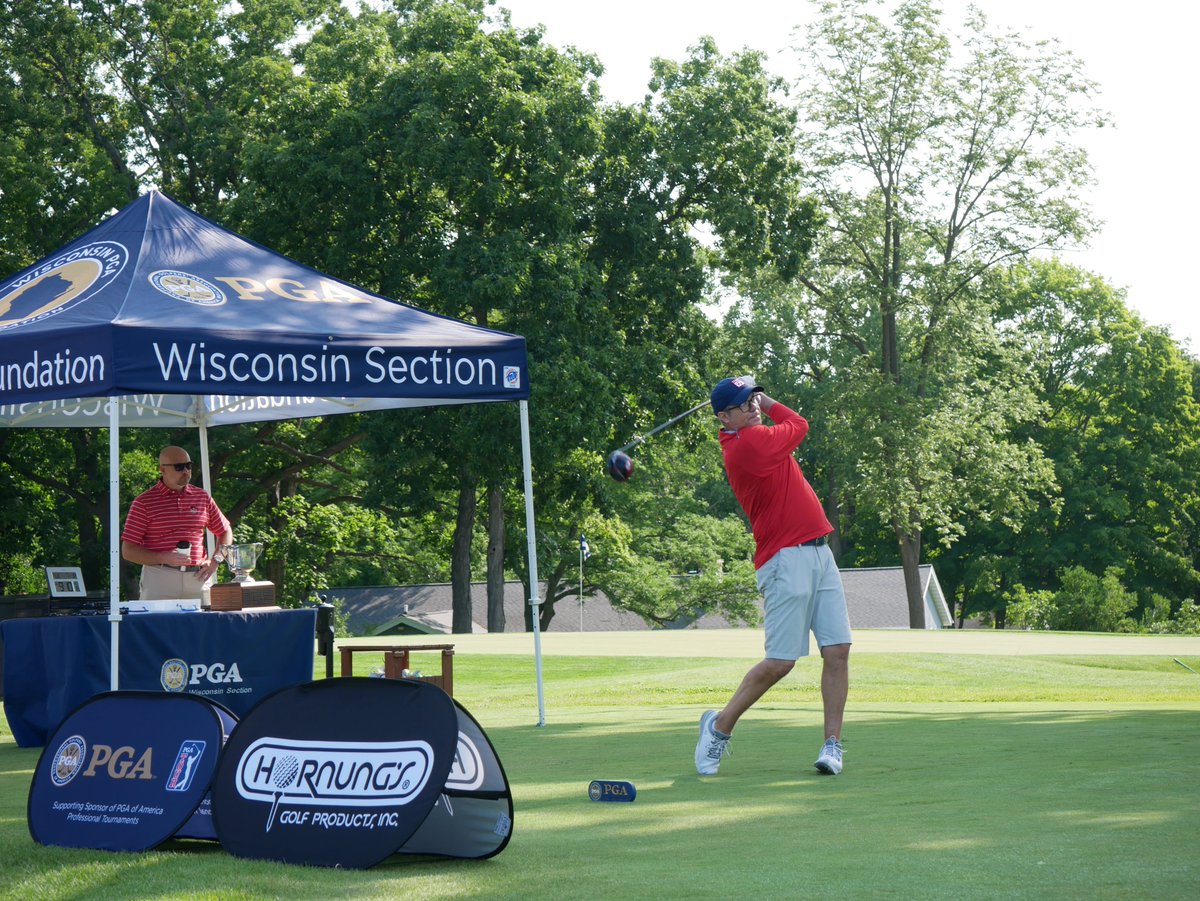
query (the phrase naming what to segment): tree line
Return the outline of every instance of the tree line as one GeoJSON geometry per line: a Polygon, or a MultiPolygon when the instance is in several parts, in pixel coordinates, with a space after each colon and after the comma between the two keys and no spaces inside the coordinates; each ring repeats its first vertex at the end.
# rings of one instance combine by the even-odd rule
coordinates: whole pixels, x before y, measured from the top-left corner
{"type": "MultiPolygon", "coordinates": [[[[978,14],[951,30],[929,0],[824,2],[804,44],[801,84],[785,85],[755,50],[726,54],[705,37],[681,60],[653,60],[643,102],[611,103],[599,91],[602,60],[573,48],[558,48],[483,0],[399,0],[351,9],[336,0],[113,2],[109,0],[13,0],[0,28],[0,272],[17,272],[152,186],[243,235],[339,278],[439,313],[527,337],[543,627],[577,590],[579,536],[593,545],[586,582],[655,624],[716,609],[736,621],[755,621],[752,542],[722,475],[712,422],[703,412],[638,448],[634,480],[619,486],[602,475],[606,451],[699,401],[721,375],[749,371],[814,424],[801,461],[835,524],[841,565],[903,565],[913,626],[923,625],[917,565],[933,562],[959,616],[1028,627],[1193,630],[1200,577],[1199,364],[1165,332],[1140,321],[1110,284],[1055,257],[1095,230],[1085,199],[1091,173],[1077,136],[1105,120],[1080,62],[1059,47],[992,30],[978,14]]],[[[326,586],[451,582],[455,631],[470,630],[470,581],[487,579],[489,629],[531,628],[503,621],[503,580],[527,580],[516,413],[506,405],[477,405],[223,427],[211,434],[212,489],[243,539],[267,544],[261,570],[293,604],[326,586]]],[[[0,592],[40,591],[42,565],[79,559],[89,585],[105,584],[107,567],[105,436],[96,430],[0,430],[0,592]]],[[[121,508],[151,481],[162,443],[195,444],[188,432],[133,430],[122,435],[121,508]]]]}

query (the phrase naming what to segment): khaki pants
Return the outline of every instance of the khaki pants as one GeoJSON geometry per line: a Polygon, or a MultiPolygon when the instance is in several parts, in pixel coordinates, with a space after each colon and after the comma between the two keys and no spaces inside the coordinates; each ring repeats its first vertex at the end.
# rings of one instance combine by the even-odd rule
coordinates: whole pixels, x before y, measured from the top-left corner
{"type": "Polygon", "coordinates": [[[211,577],[207,582],[197,578],[198,572],[181,572],[177,569],[163,566],[146,565],[142,567],[139,600],[201,599],[203,590],[211,585],[211,577]]]}

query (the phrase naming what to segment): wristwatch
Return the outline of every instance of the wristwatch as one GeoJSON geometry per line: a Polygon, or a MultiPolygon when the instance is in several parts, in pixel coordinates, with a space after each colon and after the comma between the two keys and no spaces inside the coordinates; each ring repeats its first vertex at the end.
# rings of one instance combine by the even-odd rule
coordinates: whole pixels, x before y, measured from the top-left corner
{"type": "Polygon", "coordinates": [[[225,562],[225,555],[219,551],[214,554],[212,559],[219,564],[225,562]]]}

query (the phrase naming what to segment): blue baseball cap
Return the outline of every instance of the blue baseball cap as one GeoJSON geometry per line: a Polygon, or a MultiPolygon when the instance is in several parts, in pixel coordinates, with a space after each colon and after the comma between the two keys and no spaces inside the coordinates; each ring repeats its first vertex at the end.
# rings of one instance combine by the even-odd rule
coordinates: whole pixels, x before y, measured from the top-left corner
{"type": "Polygon", "coordinates": [[[752,376],[745,375],[734,377],[726,378],[717,383],[711,392],[710,399],[714,414],[722,412],[730,407],[742,404],[755,392],[765,390],[757,384],[752,376]]]}

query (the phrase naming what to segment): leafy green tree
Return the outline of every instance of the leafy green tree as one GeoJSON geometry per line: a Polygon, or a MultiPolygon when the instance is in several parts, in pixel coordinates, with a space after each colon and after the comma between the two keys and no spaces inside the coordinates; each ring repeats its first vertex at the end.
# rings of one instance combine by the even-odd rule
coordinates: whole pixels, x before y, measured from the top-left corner
{"type": "Polygon", "coordinates": [[[1031,578],[1076,562],[1096,571],[1116,566],[1126,570],[1126,579],[1138,592],[1158,592],[1178,600],[1193,596],[1200,584],[1196,552],[1200,492],[1190,475],[1200,462],[1200,412],[1192,381],[1192,365],[1166,333],[1141,321],[1103,280],[1057,264],[1038,264],[1012,272],[1010,320],[1034,352],[1033,371],[1038,375],[1046,411],[1033,435],[1054,462],[1063,491],[1061,503],[1042,512],[1030,525],[1057,538],[1040,559],[1041,573],[1032,569],[1031,578]]]}
{"type": "Polygon", "coordinates": [[[1165,616],[1150,623],[1149,628],[1151,632],[1163,634],[1184,634],[1195,635],[1200,634],[1200,604],[1192,600],[1187,600],[1182,603],[1177,614],[1174,618],[1165,616]]]}
{"type": "Polygon", "coordinates": [[[1048,590],[1029,591],[1024,585],[1018,584],[1009,591],[1006,597],[1007,624],[1013,628],[1031,630],[1042,630],[1051,629],[1055,611],[1055,593],[1048,590]]]}
{"type": "MultiPolygon", "coordinates": [[[[79,565],[89,590],[107,587],[109,560],[107,432],[96,429],[0,429],[0,468],[5,482],[4,503],[8,525],[1,540],[12,542],[21,564],[11,577],[22,590],[44,591],[46,587],[41,568],[47,565],[79,565]]],[[[125,486],[140,482],[138,467],[123,461],[121,477],[125,486]]],[[[138,490],[146,488],[157,474],[157,469],[138,490]]]]}
{"type": "Polygon", "coordinates": [[[137,180],[128,158],[127,121],[119,103],[105,91],[107,39],[86,29],[78,4],[40,0],[9,0],[0,16],[0,186],[0,278],[25,267],[93,225],[102,214],[131,200],[137,193],[137,180]]]}
{"type": "Polygon", "coordinates": [[[1060,587],[1055,591],[1045,590],[1029,591],[1022,585],[1015,586],[1007,596],[1007,622],[1016,628],[1073,631],[1127,632],[1136,630],[1137,624],[1129,615],[1138,605],[1138,598],[1122,584],[1122,571],[1115,567],[1107,569],[1102,576],[1097,576],[1080,566],[1070,566],[1061,572],[1060,587]]]}
{"type": "Polygon", "coordinates": [[[650,623],[662,626],[698,618],[706,613],[715,612],[735,623],[758,624],[759,618],[755,602],[758,595],[751,561],[753,542],[740,520],[690,514],[664,521],[656,533],[637,532],[638,549],[634,551],[631,543],[617,548],[610,563],[596,581],[609,597],[619,599],[619,606],[637,613],[650,623]]]}
{"type": "MultiPolygon", "coordinates": [[[[758,623],[757,592],[753,562],[754,542],[725,482],[713,418],[701,413],[654,437],[635,451],[634,478],[623,484],[604,479],[599,509],[582,524],[594,553],[586,568],[585,595],[592,585],[602,590],[615,605],[636,613],[652,625],[662,626],[718,612],[732,622],[758,623]]],[[[577,597],[577,584],[568,593],[577,597]]]]}
{"type": "Polygon", "coordinates": [[[941,576],[958,587],[960,608],[966,612],[994,611],[1002,624],[1005,618],[1004,595],[1018,585],[1054,590],[1066,568],[1076,564],[1094,573],[1120,567],[1124,584],[1137,593],[1144,620],[1159,597],[1177,606],[1197,591],[1197,487],[1189,475],[1197,466],[1197,404],[1192,375],[1194,365],[1162,330],[1149,327],[1127,308],[1121,295],[1101,278],[1055,261],[1035,261],[1008,269],[990,283],[998,321],[1002,322],[1012,353],[1036,380],[1040,413],[1016,434],[1037,444],[1054,467],[1057,489],[1044,495],[1034,512],[1015,528],[1000,522],[969,521],[965,539],[937,559],[941,576]]]}
{"type": "Polygon", "coordinates": [[[299,31],[339,8],[338,0],[245,0],[235,5],[209,0],[131,3],[112,0],[13,0],[1,36],[24,103],[23,130],[42,152],[30,161],[31,189],[51,189],[39,196],[22,192],[22,199],[35,201],[28,208],[46,214],[46,200],[65,193],[66,207],[52,211],[56,218],[75,204],[91,213],[96,195],[117,206],[136,198],[140,186],[153,185],[209,215],[219,214],[225,198],[238,189],[243,136],[253,132],[265,96],[272,96],[292,75],[286,48],[299,31]],[[48,183],[46,171],[76,176],[68,185],[48,183]],[[31,131],[34,125],[50,126],[44,137],[31,131]]]}
{"type": "Polygon", "coordinates": [[[1052,628],[1063,630],[1118,632],[1134,631],[1137,624],[1127,615],[1138,606],[1137,596],[1126,589],[1121,580],[1122,571],[1115,567],[1107,569],[1102,576],[1096,576],[1079,566],[1066,568],[1061,577],[1061,586],[1055,596],[1055,612],[1051,622],[1052,628]]]}
{"type": "Polygon", "coordinates": [[[823,410],[830,448],[848,470],[839,487],[852,496],[857,517],[872,517],[892,531],[900,550],[913,628],[925,625],[918,570],[924,532],[948,542],[960,535],[962,518],[988,510],[1019,517],[1048,482],[1049,471],[1035,446],[1009,440],[1011,430],[1037,412],[1029,385],[1010,364],[977,288],[985,272],[1035,252],[1081,239],[1092,227],[1080,195],[1089,175],[1085,155],[1069,143],[1075,131],[1098,120],[1089,103],[1093,89],[1073,56],[1052,45],[1031,46],[1018,35],[990,33],[981,14],[969,17],[960,41],[941,31],[940,12],[929,0],[907,0],[895,7],[890,25],[874,14],[871,0],[824,2],[804,50],[809,65],[799,92],[806,116],[802,149],[828,223],[792,297],[800,312],[796,352],[814,355],[792,369],[827,367],[834,374],[823,410]]]}

